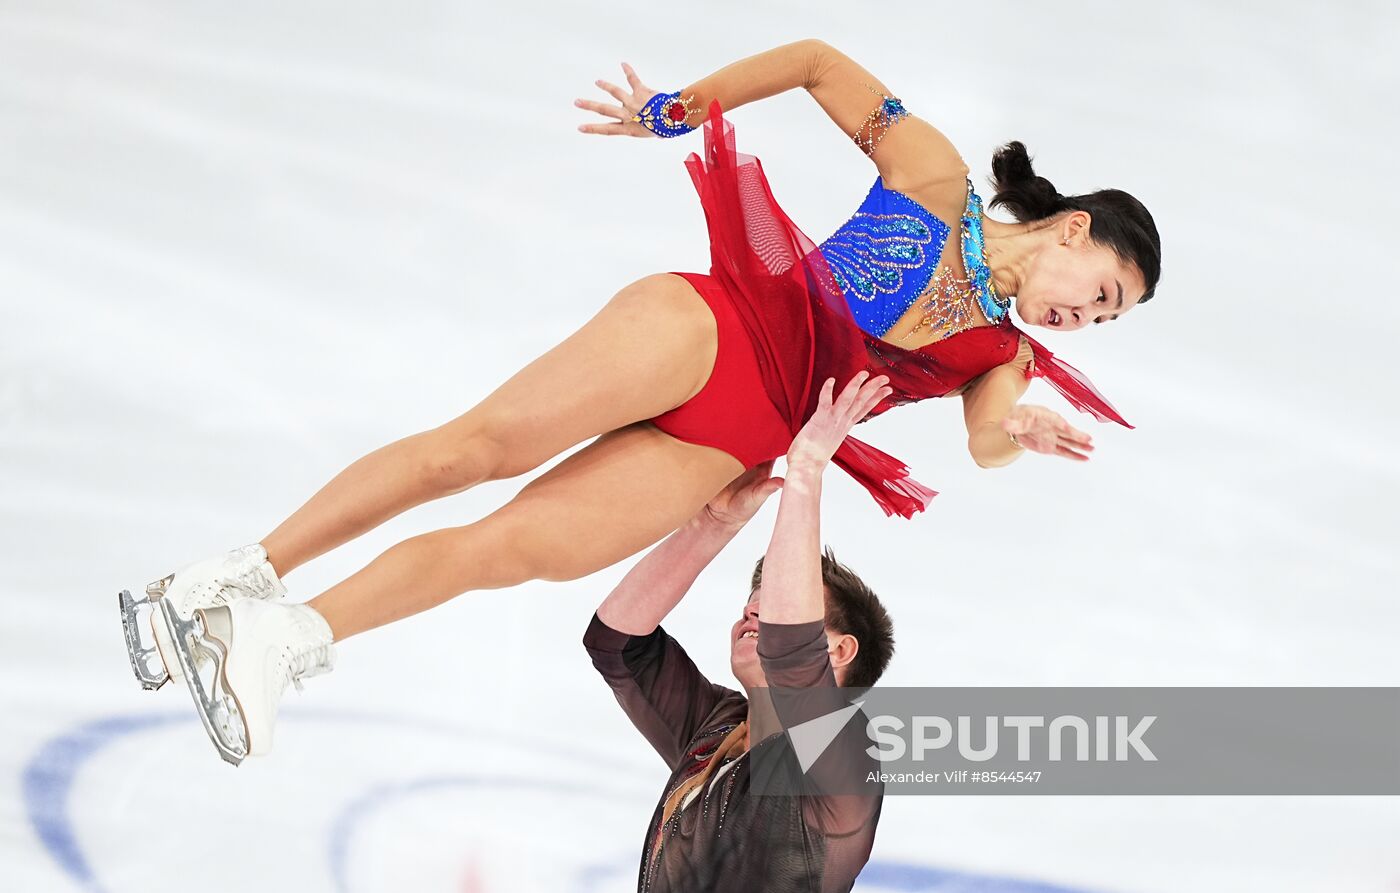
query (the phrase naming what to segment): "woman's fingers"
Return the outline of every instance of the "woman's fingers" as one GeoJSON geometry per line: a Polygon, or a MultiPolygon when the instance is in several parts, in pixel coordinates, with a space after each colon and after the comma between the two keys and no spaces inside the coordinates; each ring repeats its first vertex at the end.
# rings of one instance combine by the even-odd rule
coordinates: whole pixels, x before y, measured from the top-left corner
{"type": "Polygon", "coordinates": [[[1062,429],[1057,429],[1054,433],[1063,440],[1085,447],[1091,447],[1092,442],[1090,436],[1082,432],[1074,431],[1066,431],[1062,429]]]}
{"type": "Polygon", "coordinates": [[[1056,455],[1080,461],[1086,461],[1090,458],[1086,455],[1078,452],[1062,443],[1057,445],[1056,455]]]}
{"type": "Polygon", "coordinates": [[[621,65],[629,85],[632,89],[634,93],[640,93],[645,90],[640,79],[636,73],[628,63],[622,61],[621,65]]]}
{"type": "Polygon", "coordinates": [[[1062,418],[1057,418],[1055,427],[1057,432],[1061,436],[1079,443],[1087,445],[1091,440],[1091,435],[1085,432],[1075,428],[1062,418]]]}
{"type": "Polygon", "coordinates": [[[588,133],[606,135],[628,135],[629,131],[624,123],[618,122],[613,123],[595,124],[582,124],[577,127],[581,132],[588,133]]]}
{"type": "Polygon", "coordinates": [[[1053,434],[1027,434],[1021,440],[1024,446],[1036,452],[1051,455],[1082,461],[1087,461],[1089,457],[1085,454],[1078,451],[1077,444],[1065,440],[1053,434]]]}
{"type": "Polygon", "coordinates": [[[575,99],[575,106],[609,117],[615,118],[623,122],[631,118],[622,107],[584,99],[575,99]]]}
{"type": "Polygon", "coordinates": [[[1022,434],[1029,433],[1030,425],[1017,414],[1012,413],[1002,418],[1001,425],[1002,429],[1007,432],[1013,434],[1022,434]]]}
{"type": "Polygon", "coordinates": [[[609,82],[600,79],[595,81],[596,85],[603,89],[620,102],[624,107],[630,97],[628,93],[621,88],[609,82]]]}

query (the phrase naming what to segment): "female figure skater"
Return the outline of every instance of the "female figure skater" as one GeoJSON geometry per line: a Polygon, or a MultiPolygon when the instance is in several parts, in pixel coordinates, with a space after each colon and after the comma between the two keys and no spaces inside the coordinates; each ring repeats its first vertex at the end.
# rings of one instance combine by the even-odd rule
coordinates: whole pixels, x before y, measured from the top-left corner
{"type": "MultiPolygon", "coordinates": [[[[685,160],[706,214],[712,250],[712,272],[652,274],[622,289],[580,330],[520,370],[469,412],[381,448],[351,464],[260,542],[191,565],[147,586],[147,598],[119,597],[134,671],[147,689],[184,677],[216,749],[232,764],[270,749],[277,705],[288,684],[332,668],[332,642],[436,606],[463,592],[585,576],[634,554],[670,533],[744,470],[784,454],[830,378],[840,387],[862,373],[882,395],[867,419],[896,405],[932,397],[961,395],[971,455],[982,468],[1006,465],[1027,450],[1084,462],[1092,439],[1046,407],[1017,405],[1031,375],[1042,375],[1079,409],[1127,425],[1082,375],[1011,324],[1011,302],[1023,322],[1064,331],[1113,321],[1150,298],[1160,276],[1160,243],[1151,217],[1139,202],[1117,189],[1066,197],[1034,173],[1023,145],[1010,143],[993,157],[994,199],[1020,222],[985,220],[966,165],[942,133],[907,111],[872,74],[822,40],[802,40],[736,62],[674,94],[651,90],[624,64],[630,91],[599,80],[618,104],[575,103],[616,121],[581,126],[586,133],[675,137],[704,125],[704,156],[685,160]],[[801,86],[874,163],[879,175],[856,214],[818,247],[778,207],[756,158],[738,153],[724,111],[801,86]],[[474,523],[427,533],[395,545],[348,579],[302,605],[277,604],[287,572],[420,503],[526,472],[593,436],[598,438],[525,486],[503,507],[474,523]]],[[[849,436],[833,460],[865,486],[885,512],[910,517],[933,497],[898,460],[849,436]]]]}

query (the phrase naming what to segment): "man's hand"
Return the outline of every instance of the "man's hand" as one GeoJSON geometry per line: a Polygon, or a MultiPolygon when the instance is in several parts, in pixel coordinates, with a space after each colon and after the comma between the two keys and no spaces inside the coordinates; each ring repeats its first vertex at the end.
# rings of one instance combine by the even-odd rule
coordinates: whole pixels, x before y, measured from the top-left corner
{"type": "Polygon", "coordinates": [[[1028,450],[1049,455],[1056,455],[1080,461],[1086,461],[1090,458],[1086,453],[1094,450],[1090,435],[1073,427],[1057,413],[1045,407],[1033,405],[1016,405],[1001,421],[1001,428],[1009,434],[1014,434],[1018,442],[1028,450]]]}
{"type": "Polygon", "coordinates": [[[836,399],[832,399],[836,379],[830,377],[823,383],[819,396],[817,409],[801,429],[788,450],[787,459],[789,469],[800,467],[820,469],[826,465],[854,425],[866,416],[892,389],[886,386],[888,378],[882,375],[869,380],[869,371],[862,370],[853,376],[836,399]]]}
{"type": "Polygon", "coordinates": [[[772,537],[764,560],[762,580],[762,620],[769,623],[796,624],[824,618],[820,525],[821,480],[825,467],[853,426],[890,393],[885,375],[869,379],[869,372],[863,370],[854,375],[833,402],[835,378],[827,378],[819,391],[817,408],[794,439],[787,454],[787,470],[772,537]]]}
{"type": "Polygon", "coordinates": [[[710,520],[733,529],[742,528],[753,516],[771,494],[781,488],[784,479],[769,477],[775,461],[770,459],[744,472],[733,480],[702,509],[701,514],[710,520]]]}
{"type": "Polygon", "coordinates": [[[782,487],[785,479],[769,477],[774,461],[768,460],[740,474],[684,524],[649,552],[624,577],[598,608],[598,618],[609,628],[632,635],[646,635],[652,632],[690,589],[698,575],[752,517],[771,494],[782,487]]]}

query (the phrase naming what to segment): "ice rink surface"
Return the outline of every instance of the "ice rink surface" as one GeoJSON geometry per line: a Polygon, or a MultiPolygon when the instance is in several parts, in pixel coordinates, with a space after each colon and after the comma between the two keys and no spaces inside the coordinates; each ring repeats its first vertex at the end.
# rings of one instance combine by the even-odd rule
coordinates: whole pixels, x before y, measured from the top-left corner
{"type": "MultiPolygon", "coordinates": [[[[0,888],[9,891],[621,891],[633,888],[644,829],[666,774],[594,673],[578,640],[592,611],[632,560],[577,581],[478,593],[340,645],[337,671],[288,694],[274,754],[234,770],[219,762],[180,689],[140,692],[129,674],[113,598],[191,561],[262,537],[336,472],[371,449],[453,418],[590,317],[620,287],[653,271],[709,269],[704,223],[682,161],[701,141],[605,139],[574,130],[593,116],[571,106],[630,61],[648,85],[669,91],[742,57],[803,37],[821,37],[863,63],[959,146],[983,192],[992,148],[1020,138],[1062,192],[1124,187],[1148,204],[1164,237],[1165,271],[1157,298],[1108,328],[1035,336],[1090,375],[1137,429],[1094,424],[1038,380],[1028,395],[1094,432],[1098,449],[1087,465],[1036,456],[990,472],[968,459],[960,409],[933,401],[876,419],[856,433],[908,462],[941,495],[915,520],[887,519],[850,478],[828,474],[822,537],[887,600],[900,642],[889,685],[1398,685],[1396,340],[1400,318],[1394,283],[1399,16],[1391,4],[885,3],[525,3],[1,3],[0,15],[0,643],[0,888]]],[[[1400,891],[1400,803],[1384,797],[999,797],[889,797],[861,890],[955,892],[1400,891]]],[[[740,150],[760,155],[780,203],[820,241],[858,206],[875,170],[803,92],[733,111],[740,150]]],[[[771,528],[776,498],[712,566],[667,625],[717,681],[729,682],[726,635],[771,528]]],[[[407,536],[484,517],[520,488],[515,478],[418,508],[287,576],[293,598],[311,598],[407,536]]]]}

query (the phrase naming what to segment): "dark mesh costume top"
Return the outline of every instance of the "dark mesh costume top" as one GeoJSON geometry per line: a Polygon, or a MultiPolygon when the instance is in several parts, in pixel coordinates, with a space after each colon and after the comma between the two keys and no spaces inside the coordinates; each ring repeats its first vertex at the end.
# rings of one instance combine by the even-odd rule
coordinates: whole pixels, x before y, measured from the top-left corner
{"type": "MultiPolygon", "coordinates": [[[[879,768],[864,751],[869,745],[861,722],[849,722],[803,777],[785,734],[751,735],[752,749],[714,769],[708,781],[677,809],[664,829],[658,829],[667,796],[688,778],[706,769],[720,743],[749,715],[745,694],[708,681],[677,642],[659,627],[647,636],[631,636],[609,628],[595,615],[584,637],[585,648],[632,721],[663,758],[672,773],[647,829],[637,889],[651,893],[696,893],[706,891],[770,893],[848,891],[870,855],[884,787],[867,784],[864,794],[771,796],[751,792],[753,766],[791,778],[791,791],[826,772],[841,772],[845,790],[851,790],[851,776],[879,768]]],[[[794,710],[819,716],[847,705],[842,690],[836,687],[822,621],[799,624],[759,623],[758,653],[770,686],[808,689],[812,696],[780,711],[787,727],[803,720],[794,710]]],[[[773,791],[775,783],[765,779],[763,791],[773,791]]]]}

